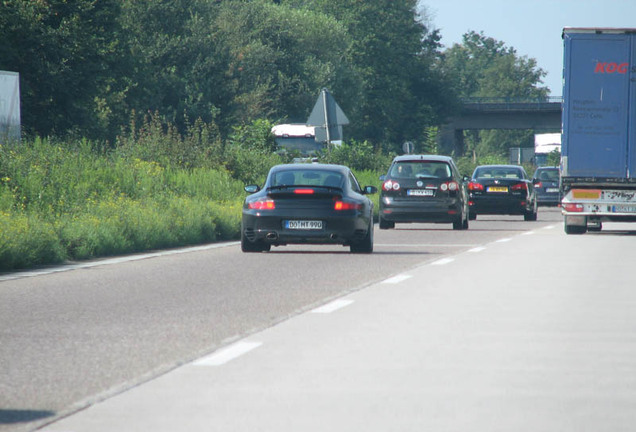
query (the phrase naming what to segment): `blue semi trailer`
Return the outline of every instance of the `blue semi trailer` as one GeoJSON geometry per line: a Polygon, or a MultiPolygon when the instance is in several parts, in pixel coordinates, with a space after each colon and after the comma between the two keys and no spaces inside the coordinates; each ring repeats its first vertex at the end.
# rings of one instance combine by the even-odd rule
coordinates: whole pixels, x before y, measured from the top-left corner
{"type": "Polygon", "coordinates": [[[564,216],[564,229],[567,234],[582,234],[590,230],[601,230],[603,221],[636,221],[636,29],[602,28],[565,28],[563,32],[564,48],[564,85],[561,175],[562,212],[564,216]]]}

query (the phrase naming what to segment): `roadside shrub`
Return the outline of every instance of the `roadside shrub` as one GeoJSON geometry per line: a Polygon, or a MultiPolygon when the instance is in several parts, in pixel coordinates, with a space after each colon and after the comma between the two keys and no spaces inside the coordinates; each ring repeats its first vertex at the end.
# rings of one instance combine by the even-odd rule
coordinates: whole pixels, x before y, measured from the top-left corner
{"type": "Polygon", "coordinates": [[[31,215],[0,212],[0,270],[6,270],[33,267],[37,265],[62,262],[66,257],[65,252],[57,237],[54,227],[49,223],[31,215]]]}

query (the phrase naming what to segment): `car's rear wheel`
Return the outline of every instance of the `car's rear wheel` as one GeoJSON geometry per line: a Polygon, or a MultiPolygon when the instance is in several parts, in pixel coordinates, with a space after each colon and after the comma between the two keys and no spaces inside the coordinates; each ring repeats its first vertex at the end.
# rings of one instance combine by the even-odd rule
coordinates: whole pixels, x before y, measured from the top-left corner
{"type": "Polygon", "coordinates": [[[571,225],[567,225],[567,223],[564,227],[565,233],[569,235],[574,234],[585,234],[587,231],[587,226],[571,225]]]}
{"type": "Polygon", "coordinates": [[[258,252],[269,251],[272,246],[262,241],[258,241],[252,242],[248,240],[243,232],[241,234],[241,250],[244,252],[258,252]]]}
{"type": "Polygon", "coordinates": [[[472,220],[476,220],[477,218],[477,214],[473,212],[469,212],[469,218],[467,219],[472,220]]]}
{"type": "Polygon", "coordinates": [[[378,221],[379,219],[379,223],[378,224],[380,229],[390,229],[395,227],[395,224],[396,223],[385,220],[380,214],[378,221]]]}
{"type": "Polygon", "coordinates": [[[371,218],[367,233],[364,239],[358,242],[352,243],[350,246],[350,252],[355,253],[373,253],[374,226],[373,221],[371,218]]]}

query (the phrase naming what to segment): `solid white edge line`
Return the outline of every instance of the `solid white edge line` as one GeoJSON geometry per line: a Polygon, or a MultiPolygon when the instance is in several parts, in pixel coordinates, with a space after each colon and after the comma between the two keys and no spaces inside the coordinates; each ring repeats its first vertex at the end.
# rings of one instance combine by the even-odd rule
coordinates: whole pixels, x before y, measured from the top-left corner
{"type": "Polygon", "coordinates": [[[380,283],[391,284],[397,284],[412,277],[413,276],[409,275],[404,274],[402,275],[398,275],[385,280],[380,283]]]}
{"type": "Polygon", "coordinates": [[[314,309],[310,312],[312,313],[327,314],[348,306],[354,302],[353,300],[345,299],[339,299],[326,304],[320,307],[314,309]]]}
{"type": "Polygon", "coordinates": [[[482,251],[486,249],[487,248],[483,246],[479,246],[481,247],[478,247],[468,250],[468,252],[473,253],[477,253],[482,251]]]}
{"type": "Polygon", "coordinates": [[[189,247],[172,250],[127,256],[115,258],[96,260],[83,263],[63,265],[58,267],[20,272],[20,271],[2,276],[0,276],[0,282],[30,277],[40,276],[69,271],[123,263],[158,257],[201,251],[236,245],[240,242],[225,242],[199,246],[189,247]]]}
{"type": "Polygon", "coordinates": [[[243,355],[262,345],[262,342],[247,342],[238,342],[211,355],[193,362],[193,365],[198,366],[219,366],[227,363],[234,359],[243,355]]]}
{"type": "Polygon", "coordinates": [[[502,238],[504,239],[500,239],[495,242],[497,243],[501,243],[508,242],[512,240],[511,238],[502,238]]]}

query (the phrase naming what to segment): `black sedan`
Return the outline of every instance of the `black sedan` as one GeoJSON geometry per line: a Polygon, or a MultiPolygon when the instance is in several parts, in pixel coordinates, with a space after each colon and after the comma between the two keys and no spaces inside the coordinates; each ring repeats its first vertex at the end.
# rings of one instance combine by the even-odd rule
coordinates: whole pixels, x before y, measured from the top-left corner
{"type": "Polygon", "coordinates": [[[533,181],[535,184],[535,188],[537,196],[538,205],[553,206],[560,204],[560,197],[559,184],[560,172],[558,167],[538,167],[533,176],[533,181]]]}
{"type": "Polygon", "coordinates": [[[470,217],[473,221],[480,214],[523,215],[526,221],[535,221],[537,217],[537,202],[535,190],[533,183],[528,177],[523,167],[515,165],[484,165],[476,167],[468,186],[470,197],[469,201],[470,211],[470,217]]]}
{"type": "Polygon", "coordinates": [[[394,228],[396,223],[426,222],[431,223],[452,223],[453,229],[458,230],[468,229],[468,196],[466,186],[467,177],[461,175],[451,157],[434,155],[405,155],[396,157],[393,161],[386,175],[380,177],[383,182],[380,199],[379,222],[380,229],[387,229],[394,228]]]}
{"type": "Polygon", "coordinates": [[[290,244],[339,244],[350,247],[350,251],[356,253],[371,253],[373,249],[373,202],[365,195],[377,192],[377,188],[372,186],[361,187],[351,170],[345,166],[325,164],[287,164],[271,167],[263,189],[256,185],[248,185],[244,189],[251,194],[245,200],[242,213],[241,236],[242,252],[254,252],[269,251],[272,246],[280,246],[290,244]]]}

